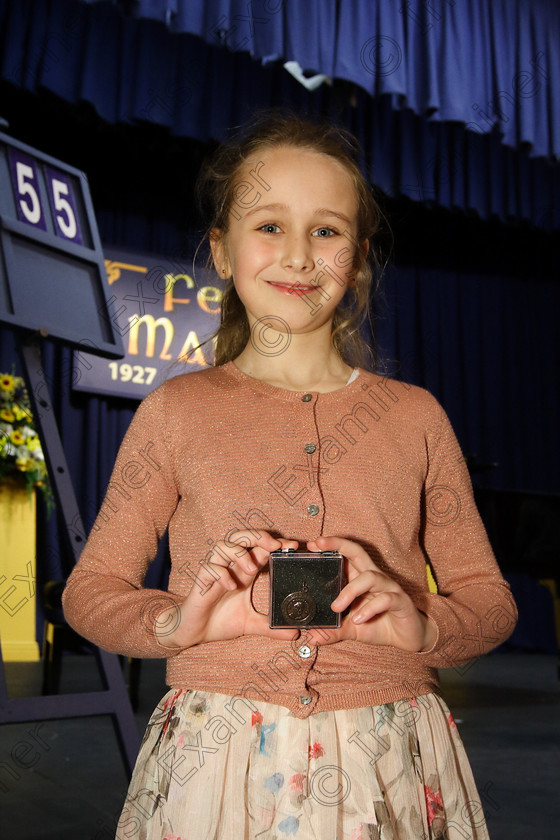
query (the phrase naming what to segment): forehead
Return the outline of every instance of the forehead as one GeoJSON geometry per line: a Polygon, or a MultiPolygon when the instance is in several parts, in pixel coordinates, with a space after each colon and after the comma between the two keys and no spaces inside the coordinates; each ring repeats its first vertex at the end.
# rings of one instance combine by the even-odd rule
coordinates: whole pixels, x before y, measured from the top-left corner
{"type": "Polygon", "coordinates": [[[356,210],[358,198],[355,184],[352,176],[343,163],[328,155],[306,148],[287,146],[281,146],[270,149],[264,148],[250,156],[239,170],[236,183],[250,184],[261,191],[263,198],[269,199],[274,194],[290,199],[290,203],[297,203],[301,206],[302,199],[305,206],[316,204],[320,207],[325,206],[325,201],[343,203],[350,209],[356,210]]]}

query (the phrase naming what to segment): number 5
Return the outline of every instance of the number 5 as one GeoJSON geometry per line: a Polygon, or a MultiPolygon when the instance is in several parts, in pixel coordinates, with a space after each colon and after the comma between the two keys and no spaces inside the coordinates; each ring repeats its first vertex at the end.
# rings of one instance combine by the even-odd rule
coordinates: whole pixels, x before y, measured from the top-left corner
{"type": "Polygon", "coordinates": [[[38,195],[34,185],[35,175],[32,167],[18,160],[16,164],[17,180],[17,190],[20,197],[19,201],[19,205],[26,220],[33,225],[38,225],[41,221],[42,212],[38,195]]]}
{"type": "Polygon", "coordinates": [[[75,239],[77,232],[77,224],[73,209],[68,201],[63,196],[69,195],[69,186],[63,181],[53,178],[51,182],[56,221],[64,237],[68,239],[75,239]]]}

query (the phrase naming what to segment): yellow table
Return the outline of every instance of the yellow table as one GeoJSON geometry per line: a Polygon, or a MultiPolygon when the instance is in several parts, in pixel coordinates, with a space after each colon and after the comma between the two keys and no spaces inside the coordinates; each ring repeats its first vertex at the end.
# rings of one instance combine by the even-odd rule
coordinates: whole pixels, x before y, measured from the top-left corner
{"type": "Polygon", "coordinates": [[[26,489],[18,486],[15,482],[5,480],[0,485],[0,638],[4,661],[38,661],[40,657],[39,647],[36,640],[36,617],[35,600],[36,590],[35,567],[36,545],[36,503],[35,492],[28,494],[26,489]]]}

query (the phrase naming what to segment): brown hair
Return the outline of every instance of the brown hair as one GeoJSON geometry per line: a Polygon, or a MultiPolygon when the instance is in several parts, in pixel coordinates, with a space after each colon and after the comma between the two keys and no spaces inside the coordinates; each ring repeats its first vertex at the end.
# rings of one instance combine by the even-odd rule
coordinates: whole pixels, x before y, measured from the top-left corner
{"type": "MultiPolygon", "coordinates": [[[[354,284],[349,287],[344,299],[334,314],[331,338],[335,349],[347,364],[373,369],[376,361],[374,350],[362,337],[359,329],[367,319],[373,336],[370,308],[370,299],[382,273],[382,262],[376,243],[371,241],[380,228],[382,213],[357,163],[358,145],[354,137],[347,131],[330,123],[315,123],[295,115],[269,110],[240,130],[232,140],[222,145],[204,165],[197,183],[199,204],[207,221],[207,236],[210,241],[216,228],[223,236],[228,232],[230,215],[239,181],[237,177],[249,158],[264,150],[285,146],[306,149],[329,156],[344,166],[352,179],[358,200],[357,239],[358,243],[371,242],[366,256],[360,247],[355,247],[354,284]]],[[[228,279],[224,292],[221,311],[221,323],[215,335],[215,365],[221,365],[237,357],[250,340],[250,329],[244,306],[236,292],[233,281],[228,279]]]]}

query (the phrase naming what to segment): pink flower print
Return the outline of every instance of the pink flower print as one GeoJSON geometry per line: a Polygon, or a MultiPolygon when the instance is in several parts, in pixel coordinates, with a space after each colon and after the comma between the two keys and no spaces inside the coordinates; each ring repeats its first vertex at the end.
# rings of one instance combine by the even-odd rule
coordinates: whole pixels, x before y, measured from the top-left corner
{"type": "Polygon", "coordinates": [[[418,703],[415,697],[411,697],[413,698],[409,698],[409,700],[410,706],[415,707],[417,708],[419,704],[418,703]]]}
{"type": "Polygon", "coordinates": [[[424,790],[427,809],[428,826],[430,827],[436,816],[440,815],[443,811],[443,803],[440,789],[436,792],[427,786],[424,786],[424,790]]]}
{"type": "Polygon", "coordinates": [[[305,774],[298,773],[294,775],[289,779],[289,783],[291,790],[298,792],[303,792],[303,785],[306,778],[305,774]]]}
{"type": "Polygon", "coordinates": [[[362,840],[362,829],[361,825],[354,828],[354,829],[351,835],[350,840],[362,840]]]}
{"type": "Polygon", "coordinates": [[[165,835],[167,836],[162,839],[165,840],[186,840],[186,838],[182,838],[176,835],[165,835]]]}
{"type": "Polygon", "coordinates": [[[309,746],[308,751],[308,756],[309,760],[316,758],[322,757],[324,754],[324,749],[320,743],[317,742],[309,746]]]}
{"type": "Polygon", "coordinates": [[[262,714],[258,711],[253,711],[252,714],[252,726],[256,725],[257,724],[261,724],[263,720],[263,718],[262,714]]]}
{"type": "Polygon", "coordinates": [[[307,775],[302,773],[296,773],[290,777],[288,782],[290,790],[289,797],[290,802],[293,808],[299,810],[307,796],[308,792],[307,787],[307,775]]]}
{"type": "Polygon", "coordinates": [[[452,729],[456,729],[457,728],[456,723],[451,713],[449,713],[448,716],[448,720],[449,724],[452,729]]]}

